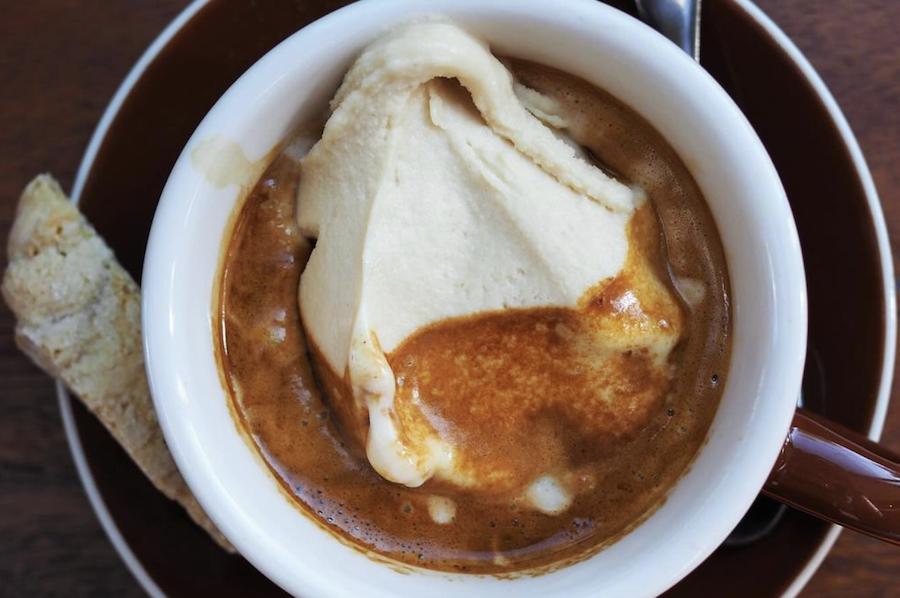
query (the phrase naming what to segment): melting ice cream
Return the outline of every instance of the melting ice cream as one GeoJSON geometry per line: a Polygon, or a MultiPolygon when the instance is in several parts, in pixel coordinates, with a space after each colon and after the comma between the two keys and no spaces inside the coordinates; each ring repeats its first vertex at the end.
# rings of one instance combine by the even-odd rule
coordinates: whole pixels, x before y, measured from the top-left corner
{"type": "Polygon", "coordinates": [[[581,437],[607,439],[635,433],[662,399],[670,375],[667,358],[683,331],[681,308],[646,254],[658,250],[659,234],[654,213],[640,191],[608,177],[565,138],[566,120],[546,97],[516,85],[510,73],[483,43],[448,21],[406,23],[366,49],[348,72],[333,101],[323,135],[303,161],[297,208],[298,225],[316,244],[299,284],[300,310],[323,386],[346,436],[361,446],[373,467],[387,480],[416,487],[431,479],[453,487],[517,496],[548,514],[564,511],[581,482],[577,462],[553,439],[561,418],[581,437]]]}

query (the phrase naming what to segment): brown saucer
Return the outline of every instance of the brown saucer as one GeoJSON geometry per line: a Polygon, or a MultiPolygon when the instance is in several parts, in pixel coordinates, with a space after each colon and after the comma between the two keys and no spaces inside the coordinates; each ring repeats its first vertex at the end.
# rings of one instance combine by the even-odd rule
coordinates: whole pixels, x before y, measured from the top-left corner
{"type": "MultiPolygon", "coordinates": [[[[740,0],[708,0],[704,3],[703,64],[735,98],[763,139],[781,175],[793,207],[806,262],[810,313],[810,349],[804,393],[806,406],[863,433],[880,428],[884,404],[882,357],[885,341],[886,306],[876,226],[866,188],[866,178],[836,117],[788,47],[755,8],[740,0]],[[844,352],[844,347],[870,347],[869,351],[844,352]]],[[[84,211],[116,251],[121,261],[139,280],[146,239],[155,206],[171,167],[194,128],[225,89],[267,50],[307,23],[345,3],[338,0],[298,2],[291,0],[211,0],[192,5],[161,37],[142,60],[112,104],[86,156],[74,190],[84,211]]],[[[187,519],[179,508],[158,494],[95,420],[79,404],[60,397],[75,460],[99,517],[123,558],[151,596],[174,598],[202,596],[281,596],[285,595],[240,557],[226,555],[187,519]]],[[[667,596],[773,597],[795,594],[830,545],[830,525],[791,510],[766,537],[745,547],[721,548],[667,596]]],[[[617,0],[609,2],[633,14],[632,2],[617,0]]]]}

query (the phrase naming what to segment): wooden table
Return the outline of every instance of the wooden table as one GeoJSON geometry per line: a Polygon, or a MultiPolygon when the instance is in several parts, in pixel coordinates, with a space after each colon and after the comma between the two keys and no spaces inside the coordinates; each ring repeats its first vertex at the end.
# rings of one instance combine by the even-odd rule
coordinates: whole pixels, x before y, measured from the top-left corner
{"type": "MultiPolygon", "coordinates": [[[[105,106],[135,60],[158,33],[186,4],[186,0],[5,0],[0,21],[0,241],[4,247],[19,190],[38,172],[50,171],[69,189],[85,146],[105,106]]],[[[0,301],[0,598],[58,596],[71,598],[103,596],[131,597],[144,595],[101,530],[83,491],[66,444],[52,381],[17,351],[12,340],[13,317],[0,301]]],[[[896,254],[900,231],[900,3],[896,0],[757,0],[760,5],[788,33],[811,60],[833,92],[858,137],[879,189],[896,254]]],[[[900,595],[900,549],[846,532],[802,595],[808,598],[885,598],[900,595]]],[[[882,441],[900,452],[900,388],[897,384],[882,441]]]]}

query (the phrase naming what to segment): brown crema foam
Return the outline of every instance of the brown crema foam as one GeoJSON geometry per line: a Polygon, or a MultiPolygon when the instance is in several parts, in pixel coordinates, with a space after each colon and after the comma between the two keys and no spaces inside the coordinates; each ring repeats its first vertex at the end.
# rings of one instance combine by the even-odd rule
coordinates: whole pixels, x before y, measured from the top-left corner
{"type": "MultiPolygon", "coordinates": [[[[297,306],[298,281],[312,247],[294,225],[293,214],[299,168],[286,154],[276,158],[243,204],[224,261],[220,309],[221,319],[220,360],[239,421],[284,489],[305,512],[345,540],[398,561],[440,570],[503,574],[583,558],[627,532],[661,504],[703,443],[721,396],[729,361],[731,332],[727,270],[716,227],[696,184],[675,152],[641,117],[603,91],[569,75],[539,65],[515,61],[510,65],[522,83],[558,100],[572,126],[569,132],[623,182],[638,184],[651,201],[636,212],[629,225],[630,254],[623,272],[587,293],[578,309],[543,308],[484,314],[437,323],[411,335],[388,357],[399,383],[396,405],[401,420],[412,388],[426,384],[432,391],[429,412],[479,457],[473,467],[511,472],[509,479],[527,479],[545,472],[548,463],[567,462],[576,491],[570,508],[556,516],[530,509],[507,484],[468,492],[433,479],[415,490],[387,482],[372,470],[361,451],[366,423],[343,401],[324,402],[323,397],[347,391],[346,377],[313,369],[297,306]],[[623,351],[591,371],[590,354],[576,354],[563,338],[586,325],[580,311],[613,318],[617,299],[629,292],[636,259],[647,260],[660,279],[680,292],[681,339],[669,357],[671,376],[650,376],[647,356],[623,351]],[[513,384],[484,357],[489,353],[512,351],[531,372],[543,372],[533,383],[532,399],[526,404],[503,390],[513,384]],[[615,380],[621,396],[654,396],[626,412],[578,399],[602,380],[615,380]],[[457,508],[453,523],[437,524],[428,513],[428,499],[433,493],[452,498],[457,508]]],[[[652,301],[641,307],[652,318],[652,301]]]]}

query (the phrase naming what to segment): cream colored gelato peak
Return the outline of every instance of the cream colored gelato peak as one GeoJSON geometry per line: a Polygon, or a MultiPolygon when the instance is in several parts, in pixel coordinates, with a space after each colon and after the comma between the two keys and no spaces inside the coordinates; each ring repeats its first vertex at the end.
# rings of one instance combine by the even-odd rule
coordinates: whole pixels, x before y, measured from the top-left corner
{"type": "MultiPolygon", "coordinates": [[[[392,409],[397,383],[388,360],[389,354],[418,329],[448,318],[513,308],[552,306],[575,307],[586,291],[622,270],[628,251],[626,226],[641,196],[585,161],[544,122],[558,128],[562,123],[536,91],[521,92],[533,112],[516,95],[512,76],[483,43],[448,21],[406,23],[367,48],[350,70],[331,104],[332,111],[322,137],[303,161],[296,219],[303,233],[318,240],[300,282],[300,309],[306,332],[330,369],[349,383],[356,406],[367,411],[366,453],[375,470],[391,481],[416,487],[434,475],[461,484],[475,483],[455,469],[456,447],[413,422],[400,422],[392,409]]],[[[553,493],[543,492],[555,504],[565,502],[553,493]]]]}

